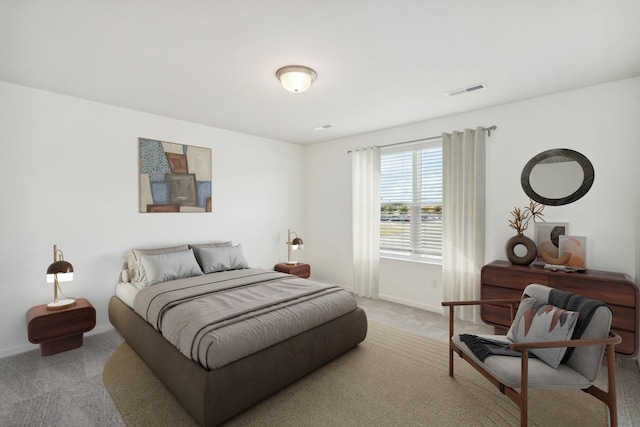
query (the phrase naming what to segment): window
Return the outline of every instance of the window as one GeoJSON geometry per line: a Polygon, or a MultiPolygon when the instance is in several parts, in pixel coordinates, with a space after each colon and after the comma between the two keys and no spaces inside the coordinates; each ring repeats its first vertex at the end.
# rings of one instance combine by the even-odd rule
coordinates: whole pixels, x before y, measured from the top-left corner
{"type": "Polygon", "coordinates": [[[386,149],[381,156],[381,213],[380,246],[382,256],[442,262],[442,141],[438,140],[409,147],[386,149]]]}

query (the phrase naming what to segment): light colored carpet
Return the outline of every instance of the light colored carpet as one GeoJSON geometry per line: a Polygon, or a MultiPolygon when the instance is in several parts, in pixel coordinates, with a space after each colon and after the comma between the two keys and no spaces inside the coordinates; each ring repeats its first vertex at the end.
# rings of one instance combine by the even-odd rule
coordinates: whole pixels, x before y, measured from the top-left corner
{"type": "MultiPolygon", "coordinates": [[[[519,412],[515,405],[465,362],[456,357],[454,378],[448,377],[447,344],[370,321],[367,339],[356,348],[232,419],[226,426],[410,426],[519,426],[519,412]]],[[[133,427],[168,425],[175,426],[188,426],[196,424],[125,342],[111,355],[104,368],[104,382],[127,425],[133,427]]],[[[606,406],[592,396],[577,390],[532,390],[530,394],[529,426],[608,426],[606,406]]]]}

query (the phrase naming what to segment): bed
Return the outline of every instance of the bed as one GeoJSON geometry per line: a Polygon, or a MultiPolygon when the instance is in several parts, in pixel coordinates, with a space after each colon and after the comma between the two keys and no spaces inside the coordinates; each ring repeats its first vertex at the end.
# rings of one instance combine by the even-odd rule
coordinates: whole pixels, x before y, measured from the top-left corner
{"type": "Polygon", "coordinates": [[[204,245],[187,245],[149,250],[131,250],[125,256],[127,261],[116,291],[109,304],[109,319],[122,336],[201,426],[218,425],[356,346],[367,336],[367,320],[364,311],[358,307],[352,294],[339,287],[273,271],[249,268],[242,254],[241,246],[218,242],[204,245]]]}

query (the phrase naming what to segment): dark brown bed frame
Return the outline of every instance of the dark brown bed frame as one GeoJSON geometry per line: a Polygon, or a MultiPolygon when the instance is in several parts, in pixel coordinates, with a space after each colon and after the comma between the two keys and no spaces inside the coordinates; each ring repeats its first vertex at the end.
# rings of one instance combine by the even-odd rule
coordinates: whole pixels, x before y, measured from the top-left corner
{"type": "Polygon", "coordinates": [[[367,332],[367,320],[364,310],[357,308],[349,313],[259,352],[217,369],[209,371],[184,356],[157,331],[117,297],[113,295],[109,304],[109,319],[126,341],[201,426],[215,426],[229,419],[356,346],[365,339],[367,332]]]}

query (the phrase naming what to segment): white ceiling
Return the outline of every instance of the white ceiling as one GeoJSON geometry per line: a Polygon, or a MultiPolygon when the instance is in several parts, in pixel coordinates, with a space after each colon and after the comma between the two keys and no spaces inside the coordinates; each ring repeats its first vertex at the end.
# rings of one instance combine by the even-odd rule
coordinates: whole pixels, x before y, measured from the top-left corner
{"type": "Polygon", "coordinates": [[[269,138],[303,144],[317,142],[640,75],[640,0],[206,0],[40,0],[0,0],[0,80],[104,103],[269,138]],[[279,67],[298,64],[312,67],[319,76],[309,91],[298,95],[284,91],[274,75],[279,67]],[[482,82],[488,87],[484,90],[450,98],[446,92],[482,82]],[[319,131],[312,128],[331,123],[332,128],[319,131]]]}

